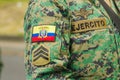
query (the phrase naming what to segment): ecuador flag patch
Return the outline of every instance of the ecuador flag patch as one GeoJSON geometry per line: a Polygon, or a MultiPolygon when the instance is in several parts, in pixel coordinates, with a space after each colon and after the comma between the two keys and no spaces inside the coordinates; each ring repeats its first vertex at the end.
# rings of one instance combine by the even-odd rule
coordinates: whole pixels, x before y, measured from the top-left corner
{"type": "Polygon", "coordinates": [[[33,28],[32,37],[32,42],[51,42],[55,41],[55,32],[56,26],[50,25],[42,25],[38,26],[34,26],[33,28]]]}

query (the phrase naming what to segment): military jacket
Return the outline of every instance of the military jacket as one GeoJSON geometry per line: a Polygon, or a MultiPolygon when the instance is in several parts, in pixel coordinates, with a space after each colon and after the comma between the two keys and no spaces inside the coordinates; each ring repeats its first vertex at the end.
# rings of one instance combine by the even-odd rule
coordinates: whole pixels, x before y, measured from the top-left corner
{"type": "MultiPolygon", "coordinates": [[[[30,0],[28,8],[25,15],[24,22],[24,30],[25,32],[24,36],[26,45],[25,52],[25,59],[26,79],[29,80],[120,80],[120,37],[119,33],[114,25],[111,20],[109,16],[103,7],[99,2],[98,0],[30,0]]],[[[119,17],[120,17],[120,16],[112,0],[110,0],[110,5],[111,7],[119,17]]],[[[115,0],[117,5],[117,8],[120,8],[120,0],[115,0]]]]}

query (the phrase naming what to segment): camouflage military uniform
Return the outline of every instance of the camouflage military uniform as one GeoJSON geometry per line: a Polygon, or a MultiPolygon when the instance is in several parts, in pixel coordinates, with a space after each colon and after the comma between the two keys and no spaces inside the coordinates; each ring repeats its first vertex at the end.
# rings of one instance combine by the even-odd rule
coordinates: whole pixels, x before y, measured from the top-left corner
{"type": "MultiPolygon", "coordinates": [[[[112,23],[108,15],[102,6],[102,5],[99,4],[98,0],[30,0],[29,6],[25,16],[25,21],[24,25],[25,35],[26,46],[25,53],[25,63],[27,75],[27,80],[119,80],[120,78],[120,45],[120,36],[118,32],[112,23]],[[51,31],[53,33],[48,33],[51,31]]],[[[112,4],[113,9],[114,9],[117,14],[117,12],[112,4]]],[[[120,4],[120,0],[116,0],[118,4],[118,1],[120,4]]]]}

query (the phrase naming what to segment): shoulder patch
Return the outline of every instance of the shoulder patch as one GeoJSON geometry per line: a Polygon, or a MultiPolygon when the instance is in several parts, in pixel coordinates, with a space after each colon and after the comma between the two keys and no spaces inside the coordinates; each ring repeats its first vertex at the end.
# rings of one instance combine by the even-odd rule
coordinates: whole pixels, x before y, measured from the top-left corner
{"type": "Polygon", "coordinates": [[[56,26],[50,25],[41,25],[39,26],[35,26],[33,27],[32,38],[32,42],[46,42],[44,41],[49,42],[55,41],[55,32],[56,26]]]}
{"type": "Polygon", "coordinates": [[[33,49],[32,55],[32,59],[33,65],[38,66],[42,66],[48,64],[50,61],[50,52],[49,48],[45,47],[47,46],[42,45],[38,46],[34,51],[33,49]]]}

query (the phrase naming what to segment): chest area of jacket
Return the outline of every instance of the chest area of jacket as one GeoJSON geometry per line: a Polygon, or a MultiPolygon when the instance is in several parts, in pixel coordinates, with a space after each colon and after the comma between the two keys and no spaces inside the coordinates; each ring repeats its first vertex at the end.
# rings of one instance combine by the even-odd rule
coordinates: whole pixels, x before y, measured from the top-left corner
{"type": "Polygon", "coordinates": [[[107,27],[107,23],[109,22],[107,18],[99,9],[94,6],[96,5],[90,4],[92,3],[86,1],[85,3],[85,1],[81,2],[80,1],[78,2],[71,2],[69,6],[71,21],[72,26],[71,26],[73,34],[74,33],[79,32],[83,32],[91,30],[102,29],[108,28],[107,27]]]}

